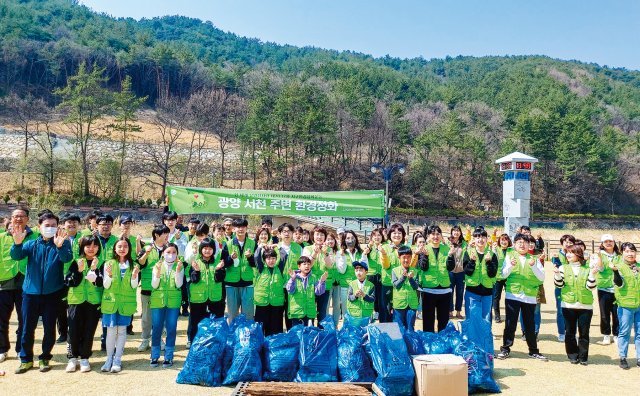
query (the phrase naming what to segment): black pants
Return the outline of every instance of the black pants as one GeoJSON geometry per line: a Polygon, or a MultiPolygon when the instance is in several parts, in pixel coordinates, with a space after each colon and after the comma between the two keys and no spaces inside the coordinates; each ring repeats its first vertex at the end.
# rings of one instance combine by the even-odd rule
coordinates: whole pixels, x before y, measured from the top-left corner
{"type": "Polygon", "coordinates": [[[189,285],[186,279],[186,270],[182,286],[181,287],[182,300],[181,303],[182,313],[188,313],[189,311],[189,285]]]}
{"type": "Polygon", "coordinates": [[[302,318],[293,318],[291,319],[292,327],[298,325],[309,326],[313,326],[314,324],[314,319],[306,317],[302,318]]]}
{"type": "Polygon", "coordinates": [[[570,360],[577,360],[583,362],[588,361],[589,337],[589,332],[593,311],[588,309],[582,309],[562,308],[562,313],[564,317],[565,327],[565,347],[567,355],[570,360]],[[578,343],[576,342],[576,327],[579,335],[578,343]]]}
{"type": "Polygon", "coordinates": [[[208,300],[202,303],[190,303],[190,311],[188,331],[188,339],[191,343],[197,334],[199,322],[208,316],[213,315],[217,318],[223,317],[225,308],[225,298],[224,297],[219,301],[213,302],[208,300]]]}
{"type": "Polygon", "coordinates": [[[536,303],[526,303],[515,300],[507,299],[505,302],[506,315],[505,324],[505,329],[503,335],[503,346],[501,347],[501,351],[510,352],[510,349],[514,342],[514,338],[521,310],[524,327],[524,332],[529,350],[529,354],[535,354],[539,353],[535,331],[535,323],[534,314],[535,316],[536,303]]]}
{"type": "Polygon", "coordinates": [[[376,299],[379,297],[378,311],[379,315],[378,323],[389,323],[393,321],[393,317],[391,313],[391,304],[392,298],[393,286],[387,286],[381,285],[380,296],[376,295],[376,299]]]}
{"type": "Polygon", "coordinates": [[[265,337],[274,334],[278,334],[283,332],[283,320],[284,306],[277,306],[268,305],[264,306],[255,306],[255,321],[263,324],[263,332],[265,337]]]}
{"type": "Polygon", "coordinates": [[[448,323],[449,319],[449,307],[452,296],[451,292],[444,294],[436,294],[421,292],[422,296],[423,322],[423,331],[428,332],[434,332],[436,317],[438,322],[438,332],[444,329],[448,323]]]}
{"type": "Polygon", "coordinates": [[[497,280],[494,286],[493,306],[494,316],[497,317],[501,317],[500,312],[500,303],[502,295],[503,289],[505,289],[506,285],[506,280],[497,280]]]}
{"type": "Polygon", "coordinates": [[[598,290],[598,299],[600,315],[600,330],[602,335],[611,335],[618,336],[619,326],[619,322],[617,312],[617,308],[615,305],[615,298],[614,293],[598,290]]]}
{"type": "Polygon", "coordinates": [[[284,308],[284,318],[286,329],[289,330],[293,327],[292,321],[288,316],[288,293],[285,288],[284,297],[285,297],[284,308]]]}
{"type": "Polygon", "coordinates": [[[17,337],[15,349],[18,354],[20,352],[21,338],[23,325],[22,314],[22,292],[19,288],[18,290],[0,290],[0,353],[5,353],[10,350],[9,333],[10,318],[14,308],[16,309],[18,321],[17,337]]]}
{"type": "Polygon", "coordinates": [[[57,312],[62,296],[62,291],[58,291],[53,293],[41,295],[37,295],[22,293],[22,306],[23,328],[21,340],[20,360],[25,363],[33,361],[33,353],[35,332],[38,322],[39,317],[42,316],[43,329],[42,352],[39,356],[39,359],[46,360],[50,360],[52,356],[51,352],[55,342],[57,312]]]}
{"type": "Polygon", "coordinates": [[[68,358],[73,358],[88,359],[92,354],[92,349],[93,341],[100,316],[100,304],[95,305],[87,302],[79,304],[70,304],[68,310],[69,332],[69,342],[71,349],[71,354],[68,358]]]}
{"type": "Polygon", "coordinates": [[[379,274],[375,274],[377,275],[368,275],[366,279],[373,283],[374,287],[374,298],[375,296],[374,305],[374,311],[379,313],[379,307],[381,304],[381,300],[382,300],[381,296],[382,290],[381,279],[381,275],[379,274]]]}
{"type": "Polygon", "coordinates": [[[66,298],[68,289],[66,286],[63,290],[63,297],[60,304],[58,306],[57,324],[58,336],[68,337],[68,327],[67,312],[68,306],[66,298]]]}

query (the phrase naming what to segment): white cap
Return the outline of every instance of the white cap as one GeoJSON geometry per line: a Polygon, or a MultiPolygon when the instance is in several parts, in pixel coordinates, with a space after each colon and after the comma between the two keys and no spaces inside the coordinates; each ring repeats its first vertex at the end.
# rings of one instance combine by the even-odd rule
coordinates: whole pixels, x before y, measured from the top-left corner
{"type": "Polygon", "coordinates": [[[339,234],[345,233],[345,228],[341,227],[339,227],[339,229],[338,227],[336,231],[338,235],[339,234]]]}
{"type": "Polygon", "coordinates": [[[614,237],[610,234],[603,234],[601,238],[601,242],[610,241],[615,241],[614,237]]]}

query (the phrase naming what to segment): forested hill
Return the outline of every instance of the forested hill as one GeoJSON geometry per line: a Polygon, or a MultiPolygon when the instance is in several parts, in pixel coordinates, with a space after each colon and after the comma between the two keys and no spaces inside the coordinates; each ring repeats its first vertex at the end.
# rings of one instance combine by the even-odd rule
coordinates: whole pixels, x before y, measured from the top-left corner
{"type": "MultiPolygon", "coordinates": [[[[383,184],[369,173],[371,162],[403,162],[410,165],[406,174],[393,180],[394,202],[406,207],[455,208],[501,207],[501,183],[492,160],[516,148],[542,160],[534,179],[534,209],[576,212],[638,212],[640,103],[640,72],[538,56],[486,57],[462,57],[428,60],[420,59],[374,58],[365,54],[265,43],[221,31],[209,22],[178,16],[139,20],[116,18],[96,13],[74,1],[5,0],[0,5],[0,96],[33,94],[55,107],[62,100],[53,90],[64,87],[83,62],[90,68],[104,68],[105,87],[118,92],[125,77],[131,77],[132,91],[154,108],[169,100],[187,101],[195,95],[221,90],[238,98],[230,132],[223,138],[239,145],[248,166],[228,176],[251,179],[257,187],[293,189],[369,188],[383,184]]],[[[167,178],[190,180],[185,172],[184,177],[168,173],[167,178]]]]}

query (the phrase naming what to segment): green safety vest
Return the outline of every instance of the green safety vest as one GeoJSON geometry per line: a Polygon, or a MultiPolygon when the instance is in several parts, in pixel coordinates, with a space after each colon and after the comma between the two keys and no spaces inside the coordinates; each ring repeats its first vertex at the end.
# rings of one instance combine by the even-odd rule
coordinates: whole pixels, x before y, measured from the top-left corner
{"type": "MultiPolygon", "coordinates": [[[[289,254],[287,255],[287,259],[285,263],[284,272],[286,274],[288,274],[290,270],[295,270],[299,268],[297,263],[298,259],[302,256],[302,247],[298,244],[294,242],[291,242],[290,247],[289,254]]],[[[282,242],[278,244],[279,248],[284,246],[282,242]]],[[[277,249],[278,255],[280,254],[280,249],[277,249]]]]}
{"type": "MultiPolygon", "coordinates": [[[[356,279],[355,269],[352,265],[353,261],[350,254],[345,251],[340,254],[344,254],[345,260],[345,274],[338,274],[338,280],[341,287],[347,288],[350,282],[356,279]]],[[[358,255],[362,255],[356,249],[355,256],[357,260],[358,255]]]]}
{"type": "MultiPolygon", "coordinates": [[[[474,287],[481,285],[486,288],[491,289],[494,285],[496,281],[496,277],[490,278],[487,272],[487,266],[486,257],[493,257],[493,253],[489,247],[485,247],[484,255],[482,260],[480,260],[478,255],[478,261],[476,261],[476,266],[474,271],[471,276],[465,275],[465,282],[466,286],[474,287]]],[[[475,247],[469,247],[467,252],[471,252],[471,249],[475,250],[475,247]]]]}
{"type": "Polygon", "coordinates": [[[635,275],[627,263],[623,262],[618,268],[619,274],[623,279],[623,283],[622,287],[615,286],[614,290],[617,306],[630,309],[636,309],[640,307],[640,275],[635,275]]]}
{"type": "Polygon", "coordinates": [[[141,289],[145,291],[152,291],[152,285],[151,285],[153,273],[153,268],[160,259],[160,255],[157,249],[152,245],[152,249],[149,254],[146,261],[146,266],[142,268],[140,272],[141,282],[141,289]]]}
{"type": "Polygon", "coordinates": [[[221,249],[217,249],[213,263],[206,264],[199,258],[197,259],[200,269],[200,281],[196,283],[190,282],[190,295],[189,293],[190,302],[195,303],[203,303],[207,301],[216,302],[222,300],[223,290],[224,285],[223,282],[215,282],[215,276],[216,266],[220,263],[221,249]]]}
{"type": "MultiPolygon", "coordinates": [[[[14,242],[13,240],[13,236],[7,232],[0,233],[0,281],[3,282],[14,278],[19,273],[25,274],[28,257],[21,260],[13,260],[10,256],[10,250],[14,242]]],[[[23,244],[28,241],[37,239],[39,235],[38,231],[32,229],[32,232],[25,237],[23,244]]]]}
{"type": "MultiPolygon", "coordinates": [[[[328,269],[324,261],[325,255],[321,252],[312,262],[312,268],[311,272],[319,279],[325,271],[328,275],[326,281],[326,285],[333,285],[334,281],[338,281],[340,276],[336,269],[335,265],[328,269]]],[[[313,244],[302,249],[302,254],[312,259],[313,248],[313,244]]],[[[296,266],[297,269],[297,263],[296,266]]]]}
{"type": "Polygon", "coordinates": [[[431,245],[427,245],[427,252],[429,260],[429,267],[427,271],[423,271],[419,270],[420,280],[421,287],[432,288],[440,286],[446,288],[450,286],[449,272],[447,269],[447,260],[450,249],[446,244],[440,243],[438,256],[437,259],[431,245]]]}
{"type": "MultiPolygon", "coordinates": [[[[103,262],[113,259],[113,250],[116,243],[118,239],[115,235],[111,235],[103,245],[101,237],[97,236],[98,240],[99,240],[101,245],[100,256],[100,260],[103,262]]],[[[134,248],[135,250],[135,246],[136,245],[132,246],[132,252],[134,248]]],[[[134,256],[134,254],[131,255],[134,256]]]]}
{"type": "Polygon", "coordinates": [[[498,270],[496,276],[496,281],[504,280],[504,279],[501,274],[501,269],[504,263],[505,258],[508,253],[515,250],[511,247],[508,247],[504,252],[502,248],[498,247],[496,253],[495,253],[497,257],[498,261],[498,270]]]}
{"type": "Polygon", "coordinates": [[[284,306],[284,302],[285,298],[284,293],[285,279],[276,262],[272,273],[265,264],[262,273],[257,273],[256,277],[254,280],[254,302],[256,306],[264,306],[268,305],[275,306],[284,306]]]}
{"type": "Polygon", "coordinates": [[[79,247],[79,240],[83,237],[85,237],[79,232],[78,232],[73,240],[71,244],[72,248],[73,258],[72,260],[66,263],[64,263],[64,274],[67,274],[72,263],[77,260],[80,256],[79,247]]]}
{"type": "MultiPolygon", "coordinates": [[[[392,243],[388,243],[383,245],[383,249],[384,249],[389,259],[389,268],[381,268],[381,285],[389,287],[393,286],[392,281],[391,273],[393,269],[401,265],[397,252],[397,249],[393,249],[392,243]]],[[[401,243],[397,248],[404,246],[409,246],[401,243]]],[[[380,258],[380,259],[382,263],[382,258],[380,258]]]]}
{"type": "MultiPolygon", "coordinates": [[[[400,289],[393,287],[392,305],[394,309],[404,309],[408,307],[412,309],[417,309],[419,304],[417,292],[411,285],[408,276],[403,283],[400,289]]],[[[404,267],[401,266],[393,268],[393,272],[396,276],[398,278],[402,277],[404,267]]]]}
{"type": "MultiPolygon", "coordinates": [[[[347,310],[350,315],[356,318],[369,318],[372,316],[374,308],[374,302],[368,302],[363,299],[365,298],[357,298],[353,301],[347,300],[347,310]]],[[[374,287],[375,287],[373,283],[367,280],[365,280],[363,291],[367,296],[374,287]]],[[[359,290],[359,282],[357,279],[350,282],[349,285],[352,289],[354,293],[359,290]]]]}
{"type": "Polygon", "coordinates": [[[590,270],[589,265],[582,265],[580,268],[577,276],[575,275],[571,264],[563,264],[564,274],[564,285],[561,289],[561,301],[567,303],[579,303],[587,305],[593,305],[593,294],[591,290],[586,287],[586,283],[589,276],[590,270]]]}
{"type": "Polygon", "coordinates": [[[605,289],[609,289],[614,287],[613,278],[613,270],[609,267],[609,263],[612,262],[619,268],[624,265],[624,261],[620,255],[616,255],[611,261],[605,253],[599,253],[600,255],[601,262],[604,268],[601,272],[597,272],[595,277],[597,286],[599,288],[605,289]]]}
{"type": "Polygon", "coordinates": [[[102,299],[101,310],[103,314],[111,314],[118,313],[123,316],[131,316],[136,312],[137,308],[137,288],[131,288],[132,269],[128,268],[122,278],[120,272],[119,262],[113,259],[108,261],[105,265],[111,265],[112,271],[112,280],[111,284],[108,288],[104,288],[102,299]]]}
{"type": "MultiPolygon", "coordinates": [[[[95,286],[95,285],[87,280],[86,277],[90,269],[91,261],[85,259],[86,261],[85,268],[83,272],[83,278],[80,284],[76,287],[69,287],[67,297],[68,304],[73,305],[78,305],[86,301],[95,305],[100,304],[102,299],[103,288],[95,286]]],[[[98,264],[96,270],[97,271],[103,266],[104,262],[98,257],[98,264]]]]}
{"type": "Polygon", "coordinates": [[[543,284],[535,275],[531,267],[528,263],[530,259],[536,259],[536,257],[527,253],[524,267],[521,266],[519,257],[520,255],[515,250],[507,253],[507,257],[509,260],[514,259],[516,260],[516,264],[506,281],[506,291],[512,294],[516,295],[522,292],[527,296],[532,297],[537,297],[539,286],[543,284]]]}
{"type": "Polygon", "coordinates": [[[307,288],[303,288],[303,283],[296,275],[296,289],[293,294],[289,294],[288,301],[288,315],[289,319],[297,319],[306,318],[315,319],[317,315],[317,311],[315,297],[315,288],[314,286],[318,281],[317,277],[311,273],[308,275],[307,288]]]}
{"type": "Polygon", "coordinates": [[[245,238],[245,240],[242,252],[239,246],[235,242],[238,240],[234,238],[232,242],[227,244],[229,250],[229,254],[232,255],[236,253],[239,260],[239,264],[238,268],[233,265],[227,268],[226,271],[225,282],[238,282],[242,279],[244,281],[253,281],[254,275],[254,269],[250,266],[247,258],[245,257],[243,252],[250,251],[252,254],[255,253],[255,241],[249,238],[245,238]]]}
{"type": "Polygon", "coordinates": [[[150,308],[180,308],[182,300],[182,293],[181,288],[177,287],[175,281],[176,265],[175,262],[168,272],[165,270],[164,265],[162,265],[159,287],[152,290],[150,298],[150,308]]]}
{"type": "Polygon", "coordinates": [[[371,248],[371,250],[367,256],[368,258],[368,268],[367,275],[376,275],[381,273],[382,269],[380,253],[375,248],[371,248]]]}

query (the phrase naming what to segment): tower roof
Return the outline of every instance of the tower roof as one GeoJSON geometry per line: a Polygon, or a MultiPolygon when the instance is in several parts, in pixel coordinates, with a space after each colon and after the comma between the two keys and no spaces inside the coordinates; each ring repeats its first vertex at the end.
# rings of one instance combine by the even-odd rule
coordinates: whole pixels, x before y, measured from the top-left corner
{"type": "Polygon", "coordinates": [[[515,161],[537,163],[538,159],[520,152],[516,151],[495,161],[496,164],[515,161]]]}

